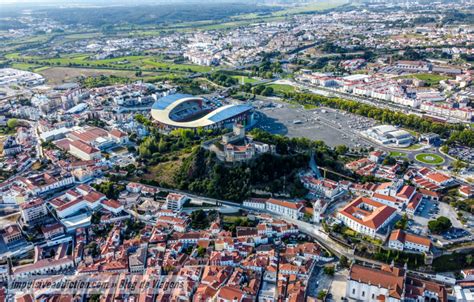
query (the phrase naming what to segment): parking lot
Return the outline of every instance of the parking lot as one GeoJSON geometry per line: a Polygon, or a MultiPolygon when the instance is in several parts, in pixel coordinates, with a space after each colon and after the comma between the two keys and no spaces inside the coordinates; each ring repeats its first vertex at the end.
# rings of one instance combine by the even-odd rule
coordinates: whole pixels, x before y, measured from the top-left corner
{"type": "MultiPolygon", "coordinates": [[[[415,213],[414,220],[409,222],[409,227],[411,231],[417,234],[428,235],[428,222],[437,218],[437,217],[444,216],[450,219],[454,228],[459,229],[463,227],[461,223],[457,218],[457,215],[454,209],[446,203],[429,201],[427,200],[423,200],[415,213]]],[[[443,238],[446,240],[457,239],[453,237],[454,238],[443,238]]]]}
{"type": "Polygon", "coordinates": [[[258,127],[273,134],[277,134],[286,135],[290,137],[304,137],[315,140],[321,140],[332,147],[339,145],[346,145],[352,148],[357,147],[376,147],[376,144],[360,137],[359,131],[364,130],[376,124],[374,120],[327,108],[321,109],[312,109],[308,110],[298,105],[294,105],[272,100],[273,101],[262,101],[263,105],[257,111],[258,127]]]}
{"type": "Polygon", "coordinates": [[[459,159],[470,163],[474,163],[474,148],[472,148],[461,146],[450,147],[448,154],[459,159]]]}

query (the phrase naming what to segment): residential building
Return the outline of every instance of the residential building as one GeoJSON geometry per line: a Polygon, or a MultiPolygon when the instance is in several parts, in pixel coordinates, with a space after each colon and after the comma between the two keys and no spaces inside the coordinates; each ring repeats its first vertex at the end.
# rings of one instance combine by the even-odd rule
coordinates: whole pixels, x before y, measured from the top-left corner
{"type": "Polygon", "coordinates": [[[169,193],[166,198],[166,207],[168,210],[172,210],[174,212],[180,212],[182,209],[185,202],[189,200],[189,198],[185,195],[174,193],[169,193]]]}
{"type": "Polygon", "coordinates": [[[20,205],[20,209],[22,221],[26,224],[33,224],[42,220],[41,219],[48,215],[48,210],[47,212],[46,204],[43,199],[39,198],[35,198],[30,201],[21,203],[20,205]]]}
{"type": "Polygon", "coordinates": [[[3,229],[3,233],[2,235],[4,243],[7,244],[15,243],[23,238],[22,233],[20,228],[17,224],[14,224],[7,226],[3,229]]]}

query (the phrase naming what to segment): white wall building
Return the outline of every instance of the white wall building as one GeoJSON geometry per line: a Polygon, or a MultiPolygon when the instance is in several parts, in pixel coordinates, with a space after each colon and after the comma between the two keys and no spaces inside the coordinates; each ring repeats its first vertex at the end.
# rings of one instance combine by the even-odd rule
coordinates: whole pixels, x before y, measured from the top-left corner
{"type": "Polygon", "coordinates": [[[373,237],[375,237],[377,232],[382,228],[389,224],[396,215],[396,209],[366,197],[358,197],[347,205],[337,213],[337,218],[345,225],[357,232],[373,237]]]}
{"type": "Polygon", "coordinates": [[[266,202],[266,209],[277,214],[288,217],[292,219],[298,219],[304,215],[301,211],[303,207],[303,205],[302,204],[285,201],[270,198],[266,202]]]}

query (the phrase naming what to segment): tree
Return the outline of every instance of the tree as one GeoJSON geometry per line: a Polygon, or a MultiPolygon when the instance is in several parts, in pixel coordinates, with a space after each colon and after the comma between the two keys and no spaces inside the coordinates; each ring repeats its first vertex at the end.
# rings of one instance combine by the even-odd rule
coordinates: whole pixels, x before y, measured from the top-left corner
{"type": "Polygon", "coordinates": [[[10,129],[15,129],[18,125],[18,120],[16,118],[12,118],[7,121],[7,127],[10,129]]]}
{"type": "Polygon", "coordinates": [[[467,263],[470,267],[474,261],[474,256],[472,254],[468,254],[465,259],[466,261],[466,265],[467,263]]]}
{"type": "Polygon", "coordinates": [[[327,291],[325,290],[320,290],[317,295],[317,297],[319,300],[323,300],[327,295],[327,291]]]}
{"type": "Polygon", "coordinates": [[[335,273],[335,267],[332,265],[328,265],[330,266],[325,266],[323,270],[324,273],[330,276],[333,276],[335,273]]]}
{"type": "Polygon", "coordinates": [[[347,153],[349,148],[345,145],[339,145],[335,147],[335,150],[337,154],[342,155],[346,154],[347,153]]]}
{"type": "Polygon", "coordinates": [[[207,250],[203,247],[199,246],[197,249],[198,258],[199,257],[203,257],[205,255],[206,251],[207,250]]]}
{"type": "Polygon", "coordinates": [[[339,262],[340,266],[344,268],[349,267],[349,261],[347,257],[343,255],[342,255],[339,262]]]}
{"type": "Polygon", "coordinates": [[[432,220],[428,222],[428,227],[431,232],[437,234],[441,233],[450,229],[452,225],[451,220],[450,222],[449,218],[442,216],[441,216],[436,219],[437,220],[432,220]]]}
{"type": "Polygon", "coordinates": [[[273,95],[274,91],[274,89],[272,87],[268,86],[266,87],[265,87],[261,94],[264,96],[269,96],[273,95]]]}
{"type": "Polygon", "coordinates": [[[397,229],[405,230],[407,228],[408,220],[408,216],[405,214],[404,214],[401,219],[396,222],[395,227],[397,229]]]}

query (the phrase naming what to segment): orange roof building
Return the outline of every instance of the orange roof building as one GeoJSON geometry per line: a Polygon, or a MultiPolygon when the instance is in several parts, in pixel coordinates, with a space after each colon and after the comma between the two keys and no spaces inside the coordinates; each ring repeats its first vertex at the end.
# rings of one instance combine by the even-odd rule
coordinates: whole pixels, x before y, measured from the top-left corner
{"type": "Polygon", "coordinates": [[[346,289],[346,297],[359,301],[402,301],[404,297],[405,277],[405,271],[399,268],[385,265],[378,269],[354,264],[351,268],[346,289]]]}
{"type": "Polygon", "coordinates": [[[350,228],[360,233],[374,237],[379,229],[380,229],[387,225],[396,215],[396,209],[394,208],[366,197],[358,197],[345,206],[345,207],[338,212],[337,217],[340,221],[350,228]]]}
{"type": "Polygon", "coordinates": [[[428,238],[404,232],[403,230],[397,230],[393,230],[389,238],[388,244],[389,248],[403,251],[405,249],[417,252],[425,252],[423,253],[429,252],[431,246],[431,242],[428,238]]]}

